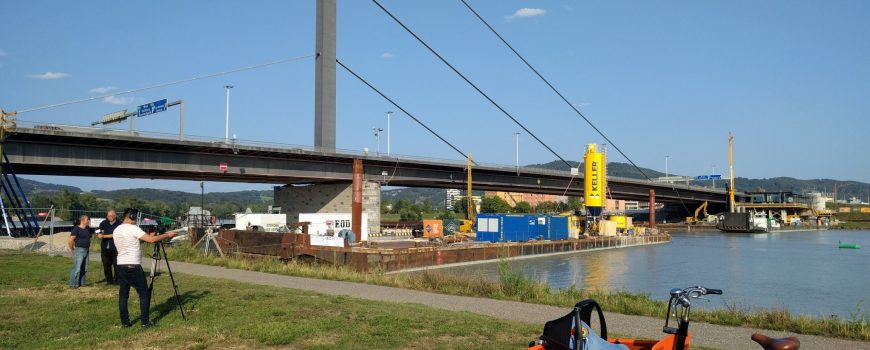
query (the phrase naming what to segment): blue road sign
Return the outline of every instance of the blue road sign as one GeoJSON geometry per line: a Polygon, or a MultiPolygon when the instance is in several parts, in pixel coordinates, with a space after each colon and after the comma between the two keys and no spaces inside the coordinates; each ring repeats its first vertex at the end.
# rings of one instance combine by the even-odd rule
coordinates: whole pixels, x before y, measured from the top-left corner
{"type": "Polygon", "coordinates": [[[721,175],[699,175],[701,176],[697,176],[696,175],[695,180],[701,181],[699,180],[721,180],[721,175]]]}
{"type": "Polygon", "coordinates": [[[167,106],[167,99],[163,99],[146,104],[138,106],[137,116],[140,117],[146,116],[152,114],[161,112],[166,110],[167,106]]]}

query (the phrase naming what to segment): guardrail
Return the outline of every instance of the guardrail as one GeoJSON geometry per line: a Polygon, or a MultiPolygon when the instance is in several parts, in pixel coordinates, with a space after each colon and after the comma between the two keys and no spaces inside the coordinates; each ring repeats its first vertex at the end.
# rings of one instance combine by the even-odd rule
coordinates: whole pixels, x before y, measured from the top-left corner
{"type": "MultiPolygon", "coordinates": [[[[267,148],[284,151],[300,151],[330,155],[358,157],[368,160],[374,160],[392,162],[424,162],[462,167],[466,167],[466,160],[462,160],[395,154],[387,155],[340,148],[328,151],[312,146],[273,142],[242,139],[233,139],[229,144],[223,138],[186,134],[181,137],[177,134],[151,131],[133,131],[122,129],[38,122],[18,119],[18,133],[24,133],[43,134],[55,132],[77,133],[83,135],[101,135],[124,136],[161,141],[188,142],[196,142],[218,147],[226,147],[239,149],[256,148],[267,148]]],[[[724,190],[689,185],[683,186],[667,185],[659,182],[612,176],[611,180],[641,184],[650,184],[678,189],[691,190],[725,194],[724,190]]],[[[520,167],[520,173],[560,176],[570,176],[570,171],[535,168],[531,167],[520,167]]],[[[493,163],[476,162],[476,167],[500,171],[515,172],[517,166],[493,163]]]]}

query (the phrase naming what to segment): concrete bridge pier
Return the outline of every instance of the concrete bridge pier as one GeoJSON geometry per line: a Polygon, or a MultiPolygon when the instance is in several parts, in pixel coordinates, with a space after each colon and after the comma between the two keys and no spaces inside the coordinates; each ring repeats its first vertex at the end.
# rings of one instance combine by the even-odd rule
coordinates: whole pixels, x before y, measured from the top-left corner
{"type": "Polygon", "coordinates": [[[359,241],[362,226],[361,217],[364,212],[368,219],[367,225],[369,234],[380,234],[380,210],[381,198],[380,194],[381,184],[378,182],[362,180],[360,188],[360,221],[356,220],[357,216],[353,215],[354,203],[354,187],[352,182],[318,184],[274,186],[274,205],[281,206],[283,212],[287,214],[287,222],[299,222],[299,213],[347,213],[353,216],[353,229],[359,241]]]}

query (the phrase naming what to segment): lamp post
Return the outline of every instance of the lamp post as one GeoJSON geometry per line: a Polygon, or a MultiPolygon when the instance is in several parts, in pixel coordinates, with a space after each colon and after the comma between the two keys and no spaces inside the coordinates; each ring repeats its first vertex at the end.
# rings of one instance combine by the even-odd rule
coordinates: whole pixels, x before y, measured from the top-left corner
{"type": "Polygon", "coordinates": [[[515,131],[514,136],[515,134],[516,152],[516,163],[515,161],[516,171],[517,175],[519,175],[519,137],[520,133],[515,131]]]}
{"type": "Polygon", "coordinates": [[[386,113],[385,111],[387,118],[387,155],[389,156],[391,153],[391,116],[393,112],[391,111],[387,111],[386,113]]]}
{"type": "MultiPolygon", "coordinates": [[[[711,175],[715,175],[716,173],[715,165],[712,165],[712,171],[711,175]]],[[[715,189],[715,179],[716,178],[712,179],[712,188],[715,189]]]]}
{"type": "Polygon", "coordinates": [[[667,154],[665,157],[665,181],[669,183],[670,183],[670,180],[667,178],[669,177],[668,166],[669,157],[667,154]]]}
{"type": "Polygon", "coordinates": [[[376,138],[377,146],[377,155],[380,156],[380,133],[384,130],[380,128],[373,128],[374,134],[376,138]]]}
{"type": "Polygon", "coordinates": [[[229,119],[230,97],[230,90],[235,86],[231,85],[227,85],[225,86],[226,92],[226,116],[225,137],[225,143],[229,143],[229,119]]]}
{"type": "Polygon", "coordinates": [[[200,216],[199,214],[200,220],[200,227],[203,228],[204,226],[204,182],[202,181],[200,182],[201,192],[201,199],[200,216]]]}

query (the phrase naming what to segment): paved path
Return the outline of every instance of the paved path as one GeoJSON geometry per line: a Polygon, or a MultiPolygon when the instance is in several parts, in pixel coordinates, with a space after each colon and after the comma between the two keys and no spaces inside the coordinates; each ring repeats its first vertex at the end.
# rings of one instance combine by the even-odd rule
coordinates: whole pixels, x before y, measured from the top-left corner
{"type": "MultiPolygon", "coordinates": [[[[457,311],[464,311],[509,320],[541,324],[542,329],[545,322],[566,315],[569,308],[537,305],[519,302],[470,297],[457,296],[366,284],[295,277],[172,261],[171,265],[174,272],[231,280],[254,284],[298,289],[333,295],[343,295],[357,298],[382,301],[421,304],[436,308],[457,311]]],[[[781,337],[793,335],[788,333],[747,328],[723,326],[700,323],[693,323],[691,329],[693,336],[693,344],[722,349],[761,349],[749,339],[753,332],[761,332],[774,337],[781,337]]],[[[649,317],[625,315],[607,312],[606,317],[609,331],[652,339],[662,338],[663,320],[649,317]]],[[[863,342],[806,335],[800,335],[802,349],[870,349],[870,342],[863,342]]],[[[181,280],[182,290],[186,287],[181,280]]],[[[150,262],[145,262],[146,266],[150,266],[150,262]]]]}

